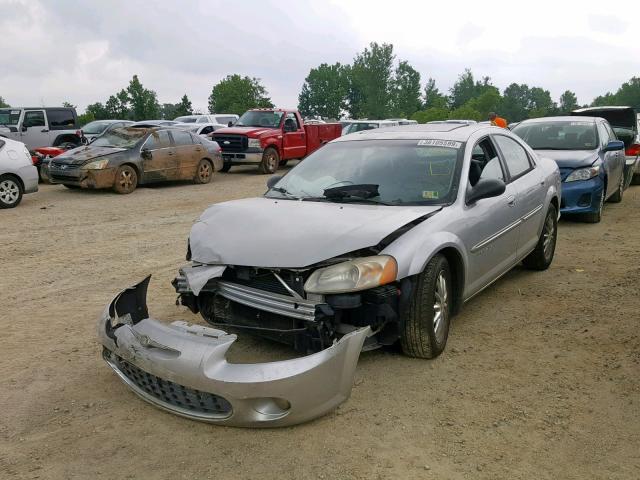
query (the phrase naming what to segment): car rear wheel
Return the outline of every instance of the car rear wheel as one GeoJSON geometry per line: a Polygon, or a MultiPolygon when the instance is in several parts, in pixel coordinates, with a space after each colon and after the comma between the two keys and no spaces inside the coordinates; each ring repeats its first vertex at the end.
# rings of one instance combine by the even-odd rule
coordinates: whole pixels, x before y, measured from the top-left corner
{"type": "Polygon", "coordinates": [[[554,205],[550,203],[539,240],[534,250],[523,260],[523,264],[526,268],[534,270],[544,270],[548,268],[552,262],[554,255],[557,237],[557,211],[554,205]]]}
{"type": "Polygon", "coordinates": [[[424,271],[417,278],[411,300],[403,322],[404,326],[401,332],[401,346],[404,353],[409,356],[419,358],[436,358],[444,349],[447,341],[450,324],[452,291],[450,267],[446,258],[438,253],[427,265],[424,271]]]}
{"type": "Polygon", "coordinates": [[[212,165],[210,161],[206,159],[202,159],[199,163],[197,168],[196,175],[193,181],[197,184],[206,184],[210,182],[212,177],[213,169],[212,165]]]}
{"type": "Polygon", "coordinates": [[[120,194],[128,194],[132,192],[136,189],[138,181],[137,177],[137,173],[134,168],[129,165],[123,165],[117,169],[115,177],[115,182],[113,187],[114,191],[120,194]]]}
{"type": "Polygon", "coordinates": [[[609,199],[610,202],[614,203],[618,203],[622,201],[624,189],[624,182],[625,178],[624,173],[621,177],[618,188],[614,193],[609,199]]]}
{"type": "Polygon", "coordinates": [[[270,174],[275,173],[278,167],[280,162],[280,158],[278,153],[275,148],[269,147],[264,151],[262,161],[259,168],[262,174],[270,174]]]}
{"type": "Polygon", "coordinates": [[[631,183],[633,185],[640,185],[640,174],[635,174],[632,176],[631,183]]]}
{"type": "Polygon", "coordinates": [[[601,221],[604,205],[605,197],[605,193],[603,189],[600,197],[598,209],[597,211],[592,213],[584,214],[584,220],[588,223],[598,223],[601,221]]]}
{"type": "Polygon", "coordinates": [[[19,181],[11,176],[0,176],[0,208],[3,209],[14,208],[20,203],[23,195],[23,190],[19,181]]]}

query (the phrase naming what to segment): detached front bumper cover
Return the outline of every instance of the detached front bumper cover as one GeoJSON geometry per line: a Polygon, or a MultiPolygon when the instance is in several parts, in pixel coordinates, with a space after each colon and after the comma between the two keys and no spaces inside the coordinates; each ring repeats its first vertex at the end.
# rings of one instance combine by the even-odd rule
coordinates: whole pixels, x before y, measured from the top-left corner
{"type": "Polygon", "coordinates": [[[104,348],[103,355],[109,365],[130,389],[145,400],[160,408],[188,418],[231,426],[254,427],[288,426],[304,422],[323,415],[335,408],[349,397],[352,388],[355,369],[364,340],[371,332],[369,327],[358,329],[344,336],[332,346],[322,351],[308,356],[290,360],[255,364],[231,364],[226,361],[226,352],[237,337],[220,330],[178,321],[168,325],[149,318],[146,302],[147,289],[150,276],[141,282],[121,292],[104,311],[99,321],[98,336],[104,348]]]}

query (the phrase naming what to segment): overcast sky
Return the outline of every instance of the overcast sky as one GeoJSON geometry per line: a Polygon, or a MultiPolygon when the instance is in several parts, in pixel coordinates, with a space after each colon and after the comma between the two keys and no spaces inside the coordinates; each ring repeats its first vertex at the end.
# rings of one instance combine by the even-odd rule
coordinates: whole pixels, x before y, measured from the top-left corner
{"type": "Polygon", "coordinates": [[[512,82],[545,87],[556,100],[565,89],[574,90],[580,103],[588,103],[596,96],[615,89],[623,82],[640,73],[640,31],[636,26],[639,11],[637,0],[563,2],[559,0],[519,2],[498,0],[465,2],[318,0],[269,1],[263,0],[145,2],[133,0],[74,1],[0,0],[0,30],[2,34],[2,56],[0,60],[0,95],[13,106],[54,106],[68,100],[83,110],[89,102],[106,101],[109,95],[126,86],[133,74],[138,74],[145,87],[155,90],[160,101],[175,103],[186,92],[195,107],[205,109],[212,86],[228,74],[237,73],[261,78],[276,106],[293,107],[309,69],[323,63],[348,62],[371,41],[392,43],[398,59],[408,60],[421,74],[423,81],[432,76],[441,90],[448,90],[466,66],[478,77],[488,75],[501,90],[512,82]]]}

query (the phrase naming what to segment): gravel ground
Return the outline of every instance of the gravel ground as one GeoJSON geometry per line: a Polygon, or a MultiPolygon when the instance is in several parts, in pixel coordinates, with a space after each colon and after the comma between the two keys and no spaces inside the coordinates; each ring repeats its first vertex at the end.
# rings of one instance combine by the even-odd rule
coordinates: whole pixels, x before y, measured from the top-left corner
{"type": "MultiPolygon", "coordinates": [[[[158,410],[132,395],[103,362],[95,340],[96,316],[116,292],[153,273],[149,294],[149,309],[159,319],[201,321],[176,303],[170,282],[183,262],[190,225],[210,203],[262,194],[267,179],[250,168],[239,168],[228,174],[217,174],[210,185],[173,184],[140,189],[126,197],[107,192],[73,191],[60,186],[42,185],[40,193],[27,196],[18,208],[1,212],[0,248],[0,326],[2,334],[0,373],[0,478],[7,478],[302,479],[310,478],[339,479],[401,478],[406,479],[586,479],[640,479],[640,299],[640,187],[630,187],[621,204],[608,204],[600,225],[561,221],[555,261],[547,272],[530,272],[518,267],[466,305],[453,324],[446,352],[434,361],[409,359],[390,349],[367,352],[360,357],[352,397],[335,412],[309,423],[292,428],[260,430],[226,428],[193,422],[158,410]]],[[[245,338],[235,346],[234,357],[253,361],[290,354],[284,347],[245,338]]]]}

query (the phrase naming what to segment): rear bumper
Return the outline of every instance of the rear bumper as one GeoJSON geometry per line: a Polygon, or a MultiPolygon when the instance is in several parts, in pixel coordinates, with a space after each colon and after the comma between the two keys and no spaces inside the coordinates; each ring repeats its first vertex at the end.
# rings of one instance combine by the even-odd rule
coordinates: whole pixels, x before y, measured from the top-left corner
{"type": "Polygon", "coordinates": [[[576,214],[597,212],[599,208],[600,197],[602,195],[604,184],[600,177],[595,177],[586,181],[562,182],[561,199],[561,214],[576,214]]]}
{"type": "Polygon", "coordinates": [[[224,356],[237,337],[216,329],[179,322],[167,325],[149,318],[146,301],[148,277],[140,283],[121,292],[105,309],[99,320],[98,337],[104,348],[103,357],[118,376],[134,393],[155,406],[187,418],[231,426],[254,427],[288,426],[304,422],[325,414],[346,400],[350,395],[357,361],[365,339],[370,333],[370,327],[361,328],[344,336],[330,347],[315,354],[291,360],[257,364],[229,364],[224,356]]]}
{"type": "Polygon", "coordinates": [[[34,193],[38,191],[38,182],[39,178],[38,171],[36,167],[32,165],[28,165],[21,168],[18,172],[18,174],[22,181],[24,185],[24,194],[34,193]]]}

